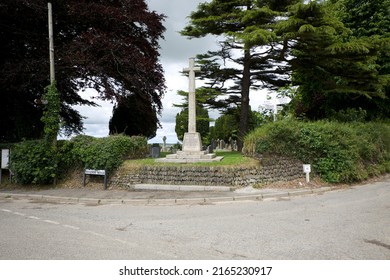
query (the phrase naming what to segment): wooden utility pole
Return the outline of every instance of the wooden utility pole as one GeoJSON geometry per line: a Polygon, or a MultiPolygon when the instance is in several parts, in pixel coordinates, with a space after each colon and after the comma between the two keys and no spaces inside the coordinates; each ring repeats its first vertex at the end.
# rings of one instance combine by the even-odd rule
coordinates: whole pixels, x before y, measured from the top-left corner
{"type": "Polygon", "coordinates": [[[55,80],[55,75],[54,56],[54,49],[53,30],[52,10],[52,5],[49,1],[48,6],[48,16],[49,36],[49,43],[50,63],[50,81],[52,84],[55,80]]]}

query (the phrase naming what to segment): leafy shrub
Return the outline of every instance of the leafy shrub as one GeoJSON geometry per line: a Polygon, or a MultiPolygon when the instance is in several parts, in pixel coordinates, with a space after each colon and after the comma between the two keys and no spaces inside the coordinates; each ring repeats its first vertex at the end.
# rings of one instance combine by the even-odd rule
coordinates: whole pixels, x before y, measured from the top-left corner
{"type": "Polygon", "coordinates": [[[122,135],[116,135],[103,138],[95,138],[88,136],[78,136],[72,139],[73,147],[73,153],[77,161],[81,162],[85,168],[94,169],[104,169],[108,171],[111,171],[118,167],[126,158],[139,158],[145,156],[147,152],[147,145],[145,137],[130,137],[122,135]]]}
{"type": "Polygon", "coordinates": [[[122,135],[106,137],[107,138],[95,138],[90,136],[80,135],[69,141],[62,140],[58,141],[56,150],[53,149],[52,145],[43,140],[25,141],[14,145],[11,153],[10,168],[15,173],[17,182],[23,184],[45,184],[52,183],[54,178],[66,173],[71,167],[80,166],[92,169],[103,169],[111,171],[119,166],[125,158],[137,158],[145,156],[147,152],[147,146],[146,139],[142,137],[130,137],[122,135]]]}
{"type": "Polygon", "coordinates": [[[337,112],[333,110],[329,113],[331,114],[330,120],[334,121],[345,122],[363,122],[366,120],[367,116],[367,112],[361,108],[355,109],[357,108],[348,108],[344,110],[341,110],[337,112]]]}
{"type": "Polygon", "coordinates": [[[10,169],[15,173],[17,182],[24,184],[44,184],[51,183],[56,176],[57,170],[57,160],[56,153],[53,151],[51,146],[44,141],[38,140],[33,140],[31,141],[25,141],[14,145],[11,154],[10,165],[10,169]]]}
{"type": "Polygon", "coordinates": [[[58,165],[58,177],[62,177],[62,175],[67,173],[71,168],[77,167],[81,166],[77,159],[73,151],[74,147],[74,143],[72,141],[64,140],[59,140],[57,143],[58,165]]]}
{"type": "Polygon", "coordinates": [[[301,122],[294,120],[286,120],[279,122],[268,124],[248,135],[245,140],[244,152],[250,155],[256,154],[288,156],[312,164],[315,171],[325,180],[332,183],[349,182],[363,180],[371,176],[390,171],[390,125],[382,123],[345,123],[321,121],[317,122],[301,122]]]}

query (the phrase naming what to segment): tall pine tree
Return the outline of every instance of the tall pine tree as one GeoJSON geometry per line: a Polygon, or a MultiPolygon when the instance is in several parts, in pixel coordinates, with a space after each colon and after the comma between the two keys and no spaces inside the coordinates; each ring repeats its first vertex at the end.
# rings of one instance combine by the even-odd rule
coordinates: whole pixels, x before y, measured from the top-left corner
{"type": "Polygon", "coordinates": [[[374,47],[377,51],[377,55],[373,69],[377,71],[381,78],[380,83],[384,85],[385,96],[374,96],[369,99],[362,97],[357,98],[352,102],[351,106],[363,108],[367,111],[369,119],[377,119],[390,118],[390,0],[373,0],[369,1],[349,0],[330,0],[336,16],[351,30],[350,38],[357,38],[374,47]]]}
{"type": "Polygon", "coordinates": [[[377,63],[378,55],[378,49],[376,45],[362,38],[351,37],[351,32],[336,16],[328,2],[318,1],[311,1],[306,4],[301,3],[293,6],[290,10],[289,19],[279,24],[280,31],[291,43],[293,57],[290,62],[293,70],[292,82],[299,86],[297,95],[294,99],[296,115],[317,119],[330,117],[334,111],[338,111],[356,107],[356,99],[372,100],[374,98],[385,98],[385,77],[381,74],[377,63]]]}
{"type": "Polygon", "coordinates": [[[285,1],[269,0],[215,0],[199,5],[197,10],[190,15],[190,24],[183,29],[182,34],[191,38],[201,37],[209,34],[219,36],[220,42],[220,50],[216,52],[209,52],[198,57],[199,63],[203,64],[203,69],[207,70],[202,77],[209,80],[208,85],[213,93],[218,92],[227,96],[224,101],[211,99],[209,103],[216,107],[240,107],[240,121],[238,137],[238,147],[242,149],[243,138],[249,130],[250,110],[250,90],[283,85],[287,82],[285,75],[289,75],[285,64],[279,62],[284,60],[286,48],[276,35],[273,29],[274,24],[284,13],[288,5],[298,2],[298,0],[285,1]]]}

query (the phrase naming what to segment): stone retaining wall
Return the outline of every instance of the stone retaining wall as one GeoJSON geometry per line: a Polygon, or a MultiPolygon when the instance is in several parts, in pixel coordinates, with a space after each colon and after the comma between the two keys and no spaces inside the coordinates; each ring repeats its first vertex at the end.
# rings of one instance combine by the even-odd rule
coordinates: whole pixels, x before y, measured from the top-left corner
{"type": "Polygon", "coordinates": [[[265,183],[281,181],[287,181],[297,179],[303,177],[302,164],[298,161],[285,158],[259,158],[261,164],[257,167],[213,167],[191,166],[182,165],[178,166],[145,166],[125,173],[119,172],[111,178],[111,184],[117,186],[128,188],[135,184],[160,184],[183,185],[231,186],[234,187],[239,187],[251,185],[258,183],[265,183]]]}

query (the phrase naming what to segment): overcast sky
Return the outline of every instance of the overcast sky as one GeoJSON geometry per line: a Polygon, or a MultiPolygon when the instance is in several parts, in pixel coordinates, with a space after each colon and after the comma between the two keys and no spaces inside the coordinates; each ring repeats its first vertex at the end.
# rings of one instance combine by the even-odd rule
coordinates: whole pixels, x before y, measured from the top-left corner
{"type": "MultiPolygon", "coordinates": [[[[188,91],[188,78],[180,74],[183,68],[187,67],[189,58],[216,48],[216,38],[211,36],[200,39],[194,39],[190,40],[185,37],[181,36],[178,32],[183,29],[188,22],[188,17],[192,11],[196,10],[199,3],[204,2],[211,2],[204,0],[146,0],[150,10],[167,15],[164,24],[166,31],[164,35],[165,40],[160,42],[160,61],[163,66],[166,80],[167,90],[163,100],[163,111],[160,120],[162,128],[157,130],[157,136],[149,141],[151,143],[162,143],[162,137],[167,136],[167,143],[175,143],[178,141],[175,131],[175,118],[180,109],[172,107],[174,103],[181,103],[181,99],[177,94],[178,90],[188,91]]],[[[113,104],[97,101],[102,106],[97,108],[85,107],[77,107],[81,114],[87,118],[84,120],[85,134],[97,137],[108,136],[108,122],[112,114],[112,108],[113,104]]],[[[258,106],[266,97],[257,95],[251,97],[251,104],[253,109],[257,109],[258,106]]],[[[217,117],[215,113],[211,112],[210,117],[217,117]]],[[[196,86],[200,86],[199,81],[196,86]]]]}

